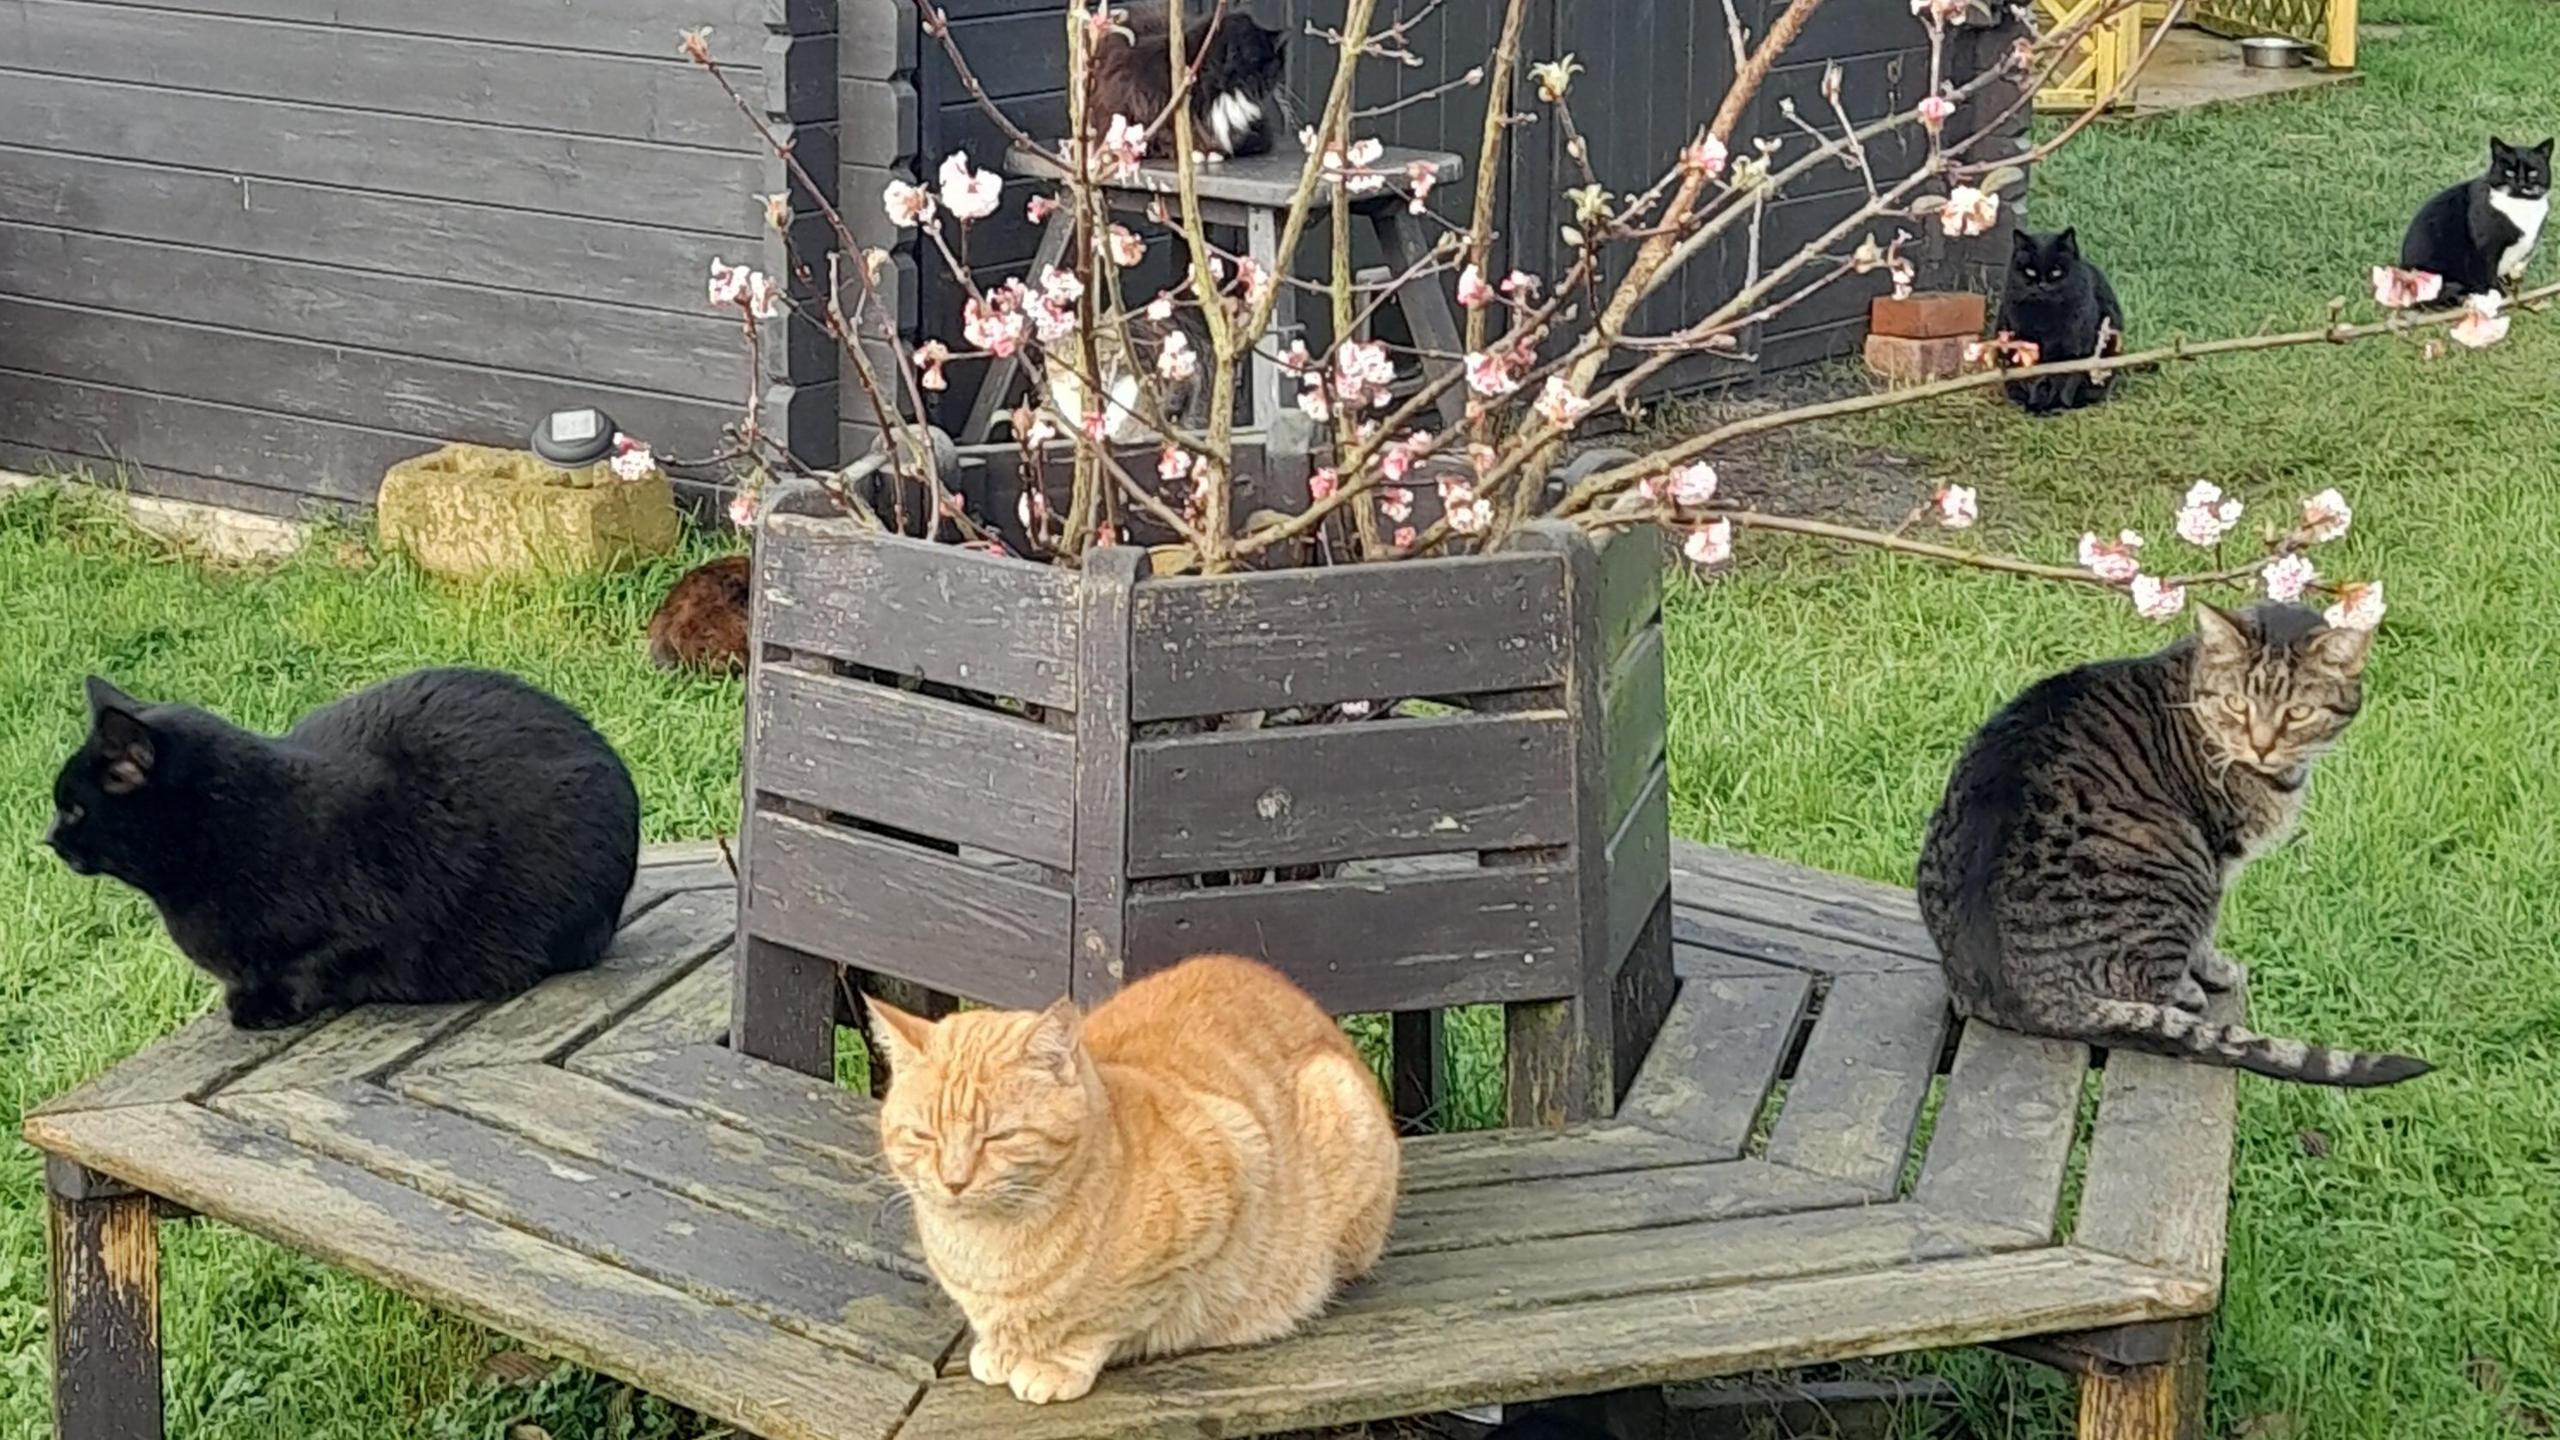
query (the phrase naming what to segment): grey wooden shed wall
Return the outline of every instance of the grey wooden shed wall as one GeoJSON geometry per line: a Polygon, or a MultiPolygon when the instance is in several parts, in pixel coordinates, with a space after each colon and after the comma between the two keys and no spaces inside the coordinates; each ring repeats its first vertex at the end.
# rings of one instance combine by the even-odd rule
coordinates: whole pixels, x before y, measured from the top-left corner
{"type": "MultiPolygon", "coordinates": [[[[734,317],[709,310],[701,287],[713,256],[784,271],[784,245],[763,223],[763,195],[792,190],[796,252],[823,255],[834,205],[857,243],[894,251],[884,296],[908,334],[957,335],[958,287],[880,212],[889,178],[926,178],[952,149],[1000,164],[1002,139],[901,0],[0,0],[0,468],[83,465],[158,491],[272,512],[367,501],[387,464],[452,439],[515,445],[548,409],[597,402],[668,454],[708,454],[748,384],[734,317]],[[792,182],[725,96],[677,53],[677,32],[700,24],[752,107],[790,143],[817,190],[792,182]]],[[[1631,189],[1674,153],[1731,78],[1716,0],[1535,0],[1530,49],[1581,57],[1577,105],[1602,177],[1631,189]]],[[[1925,51],[1905,0],[1833,0],[1781,69],[1740,133],[1785,135],[1776,97],[1814,103],[1824,60],[1840,58],[1854,117],[1909,103],[1926,83],[1925,51]]],[[[992,96],[1034,136],[1064,129],[1056,0],[945,0],[961,49],[992,96]]],[[[831,465],[869,441],[871,406],[814,325],[793,320],[766,347],[765,424],[810,464],[831,465]]],[[[1838,287],[1757,336],[1753,363],[1712,362],[1666,377],[1680,384],[1742,378],[1853,348],[1876,280],[1838,287]]],[[[1553,122],[1540,120],[1513,149],[1498,210],[1511,262],[1552,274],[1563,157],[1553,122]]],[[[1377,67],[1364,78],[1364,106],[1422,92],[1484,57],[1499,16],[1494,0],[1457,0],[1416,29],[1426,68],[1377,67]]],[[[1483,96],[1465,88],[1382,121],[1387,139],[1474,154],[1483,96]]],[[[1790,248],[1853,205],[1859,181],[1844,169],[1773,209],[1763,245],[1790,248]]],[[[969,243],[983,274],[1018,273],[1034,242],[1019,183],[969,243]]],[[[1665,324],[1732,290],[1746,259],[1738,241],[1700,259],[1650,317],[1665,324]]],[[[1338,20],[1343,0],[1257,0],[1264,19],[1293,30],[1338,20]]],[[[1311,109],[1330,71],[1322,44],[1300,34],[1292,43],[1293,86],[1311,109]]],[[[1997,33],[1969,42],[1955,73],[2008,43],[1997,33]]],[[[1939,260],[1996,260],[1999,236],[1939,260]]],[[[1756,34],[1780,0],[1742,0],[1756,34]]]]}

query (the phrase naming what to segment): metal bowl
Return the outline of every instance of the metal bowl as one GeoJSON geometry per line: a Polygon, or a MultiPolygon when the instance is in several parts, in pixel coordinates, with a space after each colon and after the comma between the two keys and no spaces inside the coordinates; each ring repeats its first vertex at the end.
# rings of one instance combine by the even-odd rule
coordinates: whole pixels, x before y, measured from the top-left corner
{"type": "Polygon", "coordinates": [[[2301,66],[2309,63],[2310,47],[2300,40],[2288,37],[2255,37],[2242,40],[2241,47],[2244,64],[2251,68],[2277,69],[2301,66]]]}

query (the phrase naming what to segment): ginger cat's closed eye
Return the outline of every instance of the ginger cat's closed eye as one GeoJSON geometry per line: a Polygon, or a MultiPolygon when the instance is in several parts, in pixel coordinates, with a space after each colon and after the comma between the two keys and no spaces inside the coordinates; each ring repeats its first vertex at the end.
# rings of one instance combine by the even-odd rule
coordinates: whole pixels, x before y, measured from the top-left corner
{"type": "Polygon", "coordinates": [[[1040,1012],[969,1011],[932,1023],[871,999],[870,1033],[892,1076],[880,1117],[888,1166],[911,1195],[927,1261],[973,1325],[970,1373],[1034,1403],[1077,1399],[1113,1360],[1279,1338],[1319,1311],[1338,1285],[1376,1263],[1392,1217],[1401,1155],[1378,1084],[1333,1020],[1277,971],[1238,957],[1208,955],[1139,981],[1083,1018],[1067,1001],[1040,1012]]]}

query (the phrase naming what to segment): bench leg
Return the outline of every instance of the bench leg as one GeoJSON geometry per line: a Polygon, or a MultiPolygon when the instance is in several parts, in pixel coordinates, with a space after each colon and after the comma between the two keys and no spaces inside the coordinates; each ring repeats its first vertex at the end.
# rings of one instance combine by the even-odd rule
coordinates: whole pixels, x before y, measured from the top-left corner
{"type": "Polygon", "coordinates": [[[164,1434],[159,1325],[159,1261],[154,1199],[66,1161],[47,1159],[55,1430],[56,1440],[157,1440],[164,1434]]]}
{"type": "Polygon", "coordinates": [[[2132,1366],[2110,1374],[2093,1369],[2080,1376],[2079,1440],[2203,1440],[2209,1320],[2169,1322],[2164,1328],[2169,1342],[2167,1358],[2157,1363],[2132,1366]]]}
{"type": "MultiPolygon", "coordinates": [[[[1462,332],[1438,273],[1422,273],[1405,282],[1397,297],[1417,349],[1422,355],[1425,376],[1461,362],[1465,346],[1462,332]]],[[[1379,241],[1399,276],[1426,268],[1433,257],[1433,244],[1423,225],[1401,203],[1373,208],[1368,214],[1379,241]]],[[[1465,422],[1465,389],[1460,385],[1444,389],[1437,403],[1443,425],[1453,431],[1465,422]]]]}

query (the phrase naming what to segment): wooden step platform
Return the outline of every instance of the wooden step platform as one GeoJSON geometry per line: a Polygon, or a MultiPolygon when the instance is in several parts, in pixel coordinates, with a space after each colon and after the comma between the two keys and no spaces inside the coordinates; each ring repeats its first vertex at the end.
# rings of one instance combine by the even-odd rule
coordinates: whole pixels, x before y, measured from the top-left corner
{"type": "MultiPolygon", "coordinates": [[[[1286,1343],[1117,1368],[1082,1402],[1031,1408],[954,1371],[964,1326],[925,1273],[906,1213],[878,1159],[872,1100],[725,1050],[732,901],[720,859],[700,849],[653,852],[607,965],[495,1006],[363,1009],[288,1031],[244,1034],[213,1015],[28,1116],[25,1133],[51,1163],[65,1435],[158,1433],[153,1213],[173,1206],[247,1229],[773,1440],[1062,1440],[1232,1436],[1617,1389],[1857,1356],[2082,1332],[2206,1314],[2218,1298],[2233,1097],[2230,1074],[2128,1055],[2093,1073],[2086,1049],[1950,1024],[1930,950],[1907,892],[1686,844],[1675,852],[1679,991],[1673,1015],[1616,1118],[1563,1131],[1429,1135],[1408,1141],[1408,1188],[1385,1263],[1306,1333],[1286,1343]]],[[[2147,1383],[2191,1326],[2044,1347],[2042,1357],[2147,1383]]]]}

